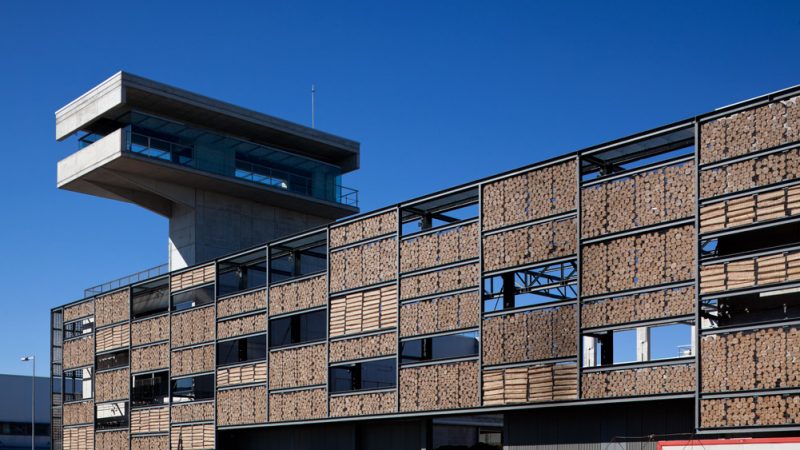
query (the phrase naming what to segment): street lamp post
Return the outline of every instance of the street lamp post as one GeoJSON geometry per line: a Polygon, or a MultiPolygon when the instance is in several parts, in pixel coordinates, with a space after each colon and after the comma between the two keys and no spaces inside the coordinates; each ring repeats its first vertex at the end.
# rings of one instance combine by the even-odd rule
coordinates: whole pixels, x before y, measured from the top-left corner
{"type": "Polygon", "coordinates": [[[31,403],[32,410],[31,417],[31,450],[35,450],[35,358],[32,354],[31,356],[20,357],[22,362],[32,362],[32,375],[31,382],[32,386],[31,403]]]}

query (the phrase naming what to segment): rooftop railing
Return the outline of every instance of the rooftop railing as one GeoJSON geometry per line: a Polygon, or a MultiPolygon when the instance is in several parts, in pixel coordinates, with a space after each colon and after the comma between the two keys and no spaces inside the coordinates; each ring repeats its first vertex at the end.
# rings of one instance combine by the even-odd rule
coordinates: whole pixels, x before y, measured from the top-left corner
{"type": "Polygon", "coordinates": [[[84,290],[84,298],[86,298],[94,296],[117,289],[130,284],[143,281],[169,273],[169,267],[167,263],[154,267],[123,277],[95,286],[88,288],[84,290]]]}

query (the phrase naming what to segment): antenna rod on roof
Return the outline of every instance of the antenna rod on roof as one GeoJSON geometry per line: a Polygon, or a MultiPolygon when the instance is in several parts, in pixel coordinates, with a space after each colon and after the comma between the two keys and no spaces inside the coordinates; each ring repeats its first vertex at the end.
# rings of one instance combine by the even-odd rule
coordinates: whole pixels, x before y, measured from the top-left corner
{"type": "Polygon", "coordinates": [[[316,91],[315,86],[316,85],[312,84],[311,89],[311,129],[315,128],[315,95],[316,91]]]}

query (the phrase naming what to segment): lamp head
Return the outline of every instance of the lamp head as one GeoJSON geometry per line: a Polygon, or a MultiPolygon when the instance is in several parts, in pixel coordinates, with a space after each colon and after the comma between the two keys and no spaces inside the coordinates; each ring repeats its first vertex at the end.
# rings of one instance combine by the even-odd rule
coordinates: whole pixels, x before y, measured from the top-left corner
{"type": "Polygon", "coordinates": [[[34,356],[25,356],[20,358],[20,360],[23,362],[31,361],[34,360],[34,356]]]}

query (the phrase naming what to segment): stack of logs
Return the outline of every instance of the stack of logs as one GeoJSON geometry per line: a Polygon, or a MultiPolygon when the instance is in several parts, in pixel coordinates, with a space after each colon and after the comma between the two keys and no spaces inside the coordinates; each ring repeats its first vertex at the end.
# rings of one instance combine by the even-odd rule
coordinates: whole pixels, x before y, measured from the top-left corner
{"type": "Polygon", "coordinates": [[[372,331],[384,328],[397,326],[397,287],[392,285],[383,288],[353,293],[345,296],[332,299],[330,303],[330,335],[335,336],[372,331]]]}
{"type": "Polygon", "coordinates": [[[132,323],[131,337],[132,345],[139,345],[166,340],[169,338],[169,318],[167,315],[145,320],[137,321],[132,323]]]}
{"type": "Polygon", "coordinates": [[[269,294],[270,315],[276,315],[315,307],[325,305],[327,298],[327,279],[325,275],[322,275],[300,281],[285,283],[270,287],[269,294]]]}
{"type": "Polygon", "coordinates": [[[259,363],[247,364],[224,368],[217,369],[217,386],[220,387],[242,384],[246,384],[266,381],[267,375],[267,366],[264,361],[259,363]]]}
{"type": "Polygon", "coordinates": [[[707,399],[701,400],[700,405],[701,428],[716,428],[756,426],[793,425],[800,424],[800,395],[767,395],[763,396],[707,399]]]}
{"type": "Polygon", "coordinates": [[[564,213],[575,209],[577,178],[575,159],[556,164],[509,177],[485,185],[483,189],[483,230],[490,230],[564,213]]]}
{"type": "Polygon", "coordinates": [[[269,383],[270,389],[279,389],[322,384],[326,383],[327,367],[327,361],[326,344],[317,344],[291,349],[274,351],[269,354],[269,383]]]}
{"type": "Polygon", "coordinates": [[[94,314],[94,302],[91,300],[85,301],[75,305],[69,306],[64,309],[63,322],[69,322],[77,319],[86,317],[94,314]]]}
{"type": "Polygon", "coordinates": [[[96,373],[95,392],[95,400],[98,402],[126,399],[129,397],[129,390],[130,378],[128,369],[120,369],[118,370],[106,371],[96,373]]]}
{"type": "Polygon", "coordinates": [[[685,162],[667,167],[656,169],[588,187],[582,190],[581,217],[581,230],[584,239],[689,217],[693,216],[694,202],[694,162],[685,162]]]}
{"type": "Polygon", "coordinates": [[[793,281],[800,279],[800,252],[788,252],[747,258],[724,263],[702,265],[700,272],[700,293],[704,294],[729,290],[793,281]]]}
{"type": "Polygon", "coordinates": [[[177,426],[171,427],[171,450],[194,450],[215,449],[215,428],[213,424],[177,426]]]}
{"type": "Polygon", "coordinates": [[[667,229],[590,244],[583,247],[582,276],[582,293],[587,296],[689,280],[694,276],[694,226],[688,225],[667,229]]]}
{"type": "Polygon", "coordinates": [[[479,286],[479,268],[477,263],[460,266],[401,278],[400,285],[401,299],[406,300],[425,296],[445,293],[479,286]]]}
{"type": "Polygon", "coordinates": [[[576,224],[574,218],[551,221],[490,235],[484,237],[483,256],[484,270],[491,271],[569,256],[576,253],[576,224]]]}
{"type": "Polygon", "coordinates": [[[396,411],[396,392],[375,392],[371,393],[352,394],[333,396],[330,399],[330,417],[356,416],[365,416],[392,413],[396,411]]]}
{"type": "Polygon", "coordinates": [[[63,365],[64,369],[72,368],[90,365],[94,364],[95,353],[94,344],[94,338],[91,336],[69,340],[64,342],[63,355],[63,365]]]}
{"type": "Polygon", "coordinates": [[[94,426],[83,426],[81,427],[71,427],[63,429],[63,448],[66,450],[94,450],[95,446],[94,445],[94,426]]]}
{"type": "Polygon", "coordinates": [[[700,219],[701,233],[707,233],[759,222],[793,216],[800,214],[800,184],[791,187],[730,199],[700,207],[700,219]]]}
{"type": "Polygon", "coordinates": [[[330,362],[348,361],[396,354],[397,344],[397,333],[391,332],[351,339],[330,341],[330,362]]]}
{"type": "Polygon", "coordinates": [[[565,306],[491,317],[484,320],[483,331],[483,360],[485,364],[490,365],[576,356],[577,352],[575,306],[565,306]]]}
{"type": "Polygon", "coordinates": [[[135,434],[140,433],[148,433],[167,432],[169,428],[169,409],[166,407],[157,408],[135,409],[131,411],[131,433],[135,434]]]}
{"type": "Polygon", "coordinates": [[[214,401],[209,401],[207,402],[193,402],[181,404],[174,404],[171,408],[171,423],[182,423],[208,421],[214,420],[214,401]]]}
{"type": "Polygon", "coordinates": [[[400,408],[401,412],[414,411],[425,411],[473,407],[478,406],[478,381],[479,373],[478,363],[474,361],[466,361],[456,363],[427,365],[418,367],[404,368],[400,370],[400,408]]]}
{"type": "Polygon", "coordinates": [[[240,425],[248,424],[265,423],[267,419],[267,395],[265,386],[255,386],[243,388],[222,390],[217,393],[217,422],[218,426],[240,425]]]}
{"type": "Polygon", "coordinates": [[[797,174],[800,173],[800,149],[795,148],[781,152],[769,154],[752,159],[736,162],[731,164],[701,171],[700,180],[700,190],[702,199],[728,194],[732,194],[743,190],[761,187],[780,182],[797,178],[797,174]]]}
{"type": "Polygon", "coordinates": [[[205,345],[181,350],[173,351],[171,359],[171,371],[173,376],[178,376],[211,371],[214,370],[215,345],[205,345]]]}
{"type": "Polygon", "coordinates": [[[95,450],[117,450],[126,449],[129,447],[128,436],[128,431],[98,431],[95,436],[95,450]]]}
{"type": "Polygon", "coordinates": [[[680,364],[631,369],[614,370],[584,373],[582,377],[582,398],[608,398],[690,392],[695,390],[695,364],[680,364]]]}
{"type": "Polygon", "coordinates": [[[479,325],[480,309],[480,296],[478,292],[467,292],[433,299],[401,304],[400,313],[400,328],[401,336],[405,337],[474,327],[479,325]]]}
{"type": "Polygon", "coordinates": [[[383,213],[369,217],[344,225],[333,227],[330,230],[330,244],[331,248],[335,248],[364,240],[397,232],[397,214],[394,210],[389,212],[383,213]]]}
{"type": "Polygon", "coordinates": [[[429,233],[403,240],[400,249],[400,272],[409,272],[457,262],[478,257],[478,244],[479,236],[477,222],[453,228],[449,228],[438,232],[429,233]]]}
{"type": "Polygon", "coordinates": [[[582,323],[583,328],[599,327],[627,323],[637,321],[689,315],[694,312],[694,286],[685,287],[654,291],[639,294],[622,296],[585,303],[581,309],[582,323]]]}
{"type": "Polygon", "coordinates": [[[215,314],[214,307],[212,306],[182,312],[171,316],[171,338],[173,348],[210,341],[214,339],[215,323],[215,314]]]}
{"type": "Polygon", "coordinates": [[[167,435],[156,436],[133,436],[131,440],[131,450],[169,450],[169,439],[167,435]]]}
{"type": "Polygon", "coordinates": [[[800,387],[800,327],[780,327],[705,336],[701,341],[701,350],[702,391],[706,393],[736,391],[759,389],[779,389],[800,387]]]}
{"type": "Polygon", "coordinates": [[[173,273],[171,276],[171,291],[173,292],[206,283],[214,282],[216,277],[215,270],[215,264],[205,266],[179,273],[173,273]]]}
{"type": "Polygon", "coordinates": [[[138,372],[149,371],[169,367],[169,349],[167,344],[159,344],[151,346],[141,347],[131,350],[131,371],[138,372]]]}
{"type": "Polygon", "coordinates": [[[130,339],[130,332],[129,323],[120,325],[103,328],[96,331],[96,351],[101,352],[121,347],[125,347],[129,345],[130,339]]]}
{"type": "Polygon", "coordinates": [[[396,279],[397,275],[397,241],[395,237],[352,247],[330,253],[330,288],[332,292],[347,290],[376,284],[396,279]]]}
{"type": "Polygon", "coordinates": [[[493,369],[485,370],[483,374],[483,406],[503,405],[508,404],[568,400],[577,398],[577,365],[573,363],[558,363],[500,369],[493,369]]]}
{"type": "Polygon", "coordinates": [[[266,308],[266,291],[260,290],[224,299],[217,302],[217,313],[220,318],[243,313],[258,310],[262,310],[266,308]]]}
{"type": "Polygon", "coordinates": [[[261,313],[219,322],[217,326],[217,338],[220,339],[251,334],[261,332],[265,332],[267,328],[267,319],[265,313],[261,313]]]}
{"type": "Polygon", "coordinates": [[[129,310],[130,292],[128,288],[123,290],[104,295],[95,299],[95,309],[96,327],[101,327],[123,321],[129,320],[129,310]]]}
{"type": "Polygon", "coordinates": [[[81,424],[90,424],[94,422],[94,403],[91,401],[81,402],[65,403],[63,409],[63,425],[67,426],[81,424]]]}
{"type": "Polygon", "coordinates": [[[269,422],[291,421],[321,418],[326,416],[327,391],[323,388],[318,389],[304,390],[281,393],[271,393],[269,396],[269,422]]]}

